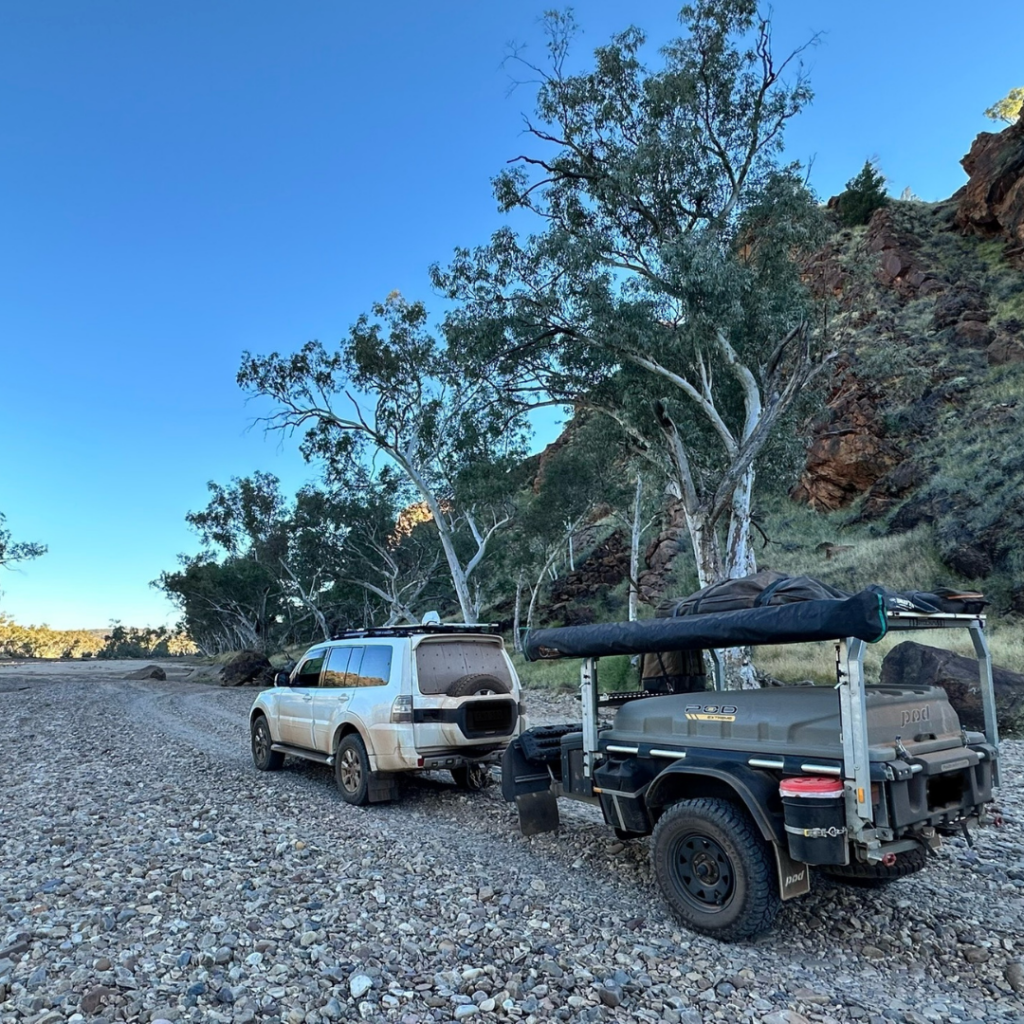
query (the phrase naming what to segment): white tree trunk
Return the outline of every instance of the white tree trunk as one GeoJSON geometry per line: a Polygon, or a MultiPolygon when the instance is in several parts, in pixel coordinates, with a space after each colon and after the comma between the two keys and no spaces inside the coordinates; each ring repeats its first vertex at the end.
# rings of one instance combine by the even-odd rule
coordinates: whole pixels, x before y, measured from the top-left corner
{"type": "Polygon", "coordinates": [[[520,628],[521,620],[521,609],[523,585],[523,579],[524,575],[521,569],[516,581],[513,628],[513,650],[522,654],[523,648],[520,628]]]}
{"type": "Polygon", "coordinates": [[[468,579],[455,549],[453,536],[449,525],[441,510],[438,502],[432,496],[428,503],[434,516],[434,520],[459,604],[463,620],[467,624],[476,621],[468,579]]]}
{"type": "Polygon", "coordinates": [[[733,492],[726,549],[726,563],[725,567],[728,578],[740,578],[757,572],[756,558],[750,533],[752,492],[754,480],[754,470],[751,465],[743,475],[733,492]]]}
{"type": "Polygon", "coordinates": [[[639,597],[638,579],[639,575],[639,549],[642,530],[641,517],[641,505],[643,480],[641,473],[637,470],[631,529],[629,580],[628,613],[628,620],[632,622],[637,620],[639,597]]]}

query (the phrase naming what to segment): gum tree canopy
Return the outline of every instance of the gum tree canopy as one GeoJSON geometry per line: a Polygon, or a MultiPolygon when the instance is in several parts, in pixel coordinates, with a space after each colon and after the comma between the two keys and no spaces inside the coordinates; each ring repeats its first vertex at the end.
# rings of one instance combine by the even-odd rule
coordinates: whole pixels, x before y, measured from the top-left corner
{"type": "Polygon", "coordinates": [[[494,535],[511,521],[510,495],[514,480],[512,469],[522,456],[522,434],[516,418],[483,379],[467,380],[429,330],[424,305],[405,301],[396,291],[361,317],[334,351],[313,340],[291,355],[244,353],[237,381],[248,393],[271,399],[275,409],[265,420],[272,429],[304,431],[301,451],[308,460],[323,460],[328,484],[342,484],[381,460],[404,478],[415,500],[423,502],[438,538],[464,621],[476,622],[488,597],[483,564],[494,535]]]}
{"type": "Polygon", "coordinates": [[[756,460],[803,388],[825,363],[822,332],[799,263],[824,238],[823,218],[797,167],[780,164],[783,131],[811,97],[796,51],[781,61],[772,56],[770,25],[751,0],[705,0],[682,10],[689,34],[663,48],[659,68],[650,69],[640,60],[645,36],[633,27],[595,51],[591,70],[569,73],[570,15],[548,15],[548,66],[528,70],[537,87],[536,117],[525,122],[530,148],[494,180],[501,209],[535,215],[541,231],[526,238],[503,228],[483,248],[457,250],[450,266],[432,268],[435,285],[458,304],[444,322],[450,350],[472,374],[500,384],[506,395],[525,406],[557,403],[595,409],[613,418],[645,456],[666,468],[684,508],[701,584],[756,571],[749,532],[756,460]]]}

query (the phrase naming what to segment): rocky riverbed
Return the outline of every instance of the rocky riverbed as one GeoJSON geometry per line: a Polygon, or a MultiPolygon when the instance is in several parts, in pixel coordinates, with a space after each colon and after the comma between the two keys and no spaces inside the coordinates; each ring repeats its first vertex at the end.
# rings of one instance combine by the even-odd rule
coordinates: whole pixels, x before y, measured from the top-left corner
{"type": "MultiPolygon", "coordinates": [[[[762,1022],[862,1021],[868,1024],[1024,1021],[1024,744],[1004,743],[1003,826],[978,832],[975,848],[950,840],[930,869],[879,891],[848,888],[818,878],[811,896],[786,905],[773,932],[752,942],[729,945],[692,935],[672,919],[653,884],[646,841],[618,842],[589,807],[567,804],[560,833],[525,839],[497,789],[463,795],[441,775],[405,780],[400,803],[357,810],[339,801],[329,769],[289,760],[281,773],[258,774],[251,766],[245,717],[254,692],[191,683],[180,666],[169,669],[167,682],[123,680],[131,666],[95,666],[74,672],[51,666],[0,666],[0,718],[6,725],[0,784],[0,1022],[118,1021],[288,1022],[391,1021],[407,1024],[456,1021],[762,1022]]],[[[527,700],[534,721],[572,718],[572,700],[533,695],[527,700]]]]}

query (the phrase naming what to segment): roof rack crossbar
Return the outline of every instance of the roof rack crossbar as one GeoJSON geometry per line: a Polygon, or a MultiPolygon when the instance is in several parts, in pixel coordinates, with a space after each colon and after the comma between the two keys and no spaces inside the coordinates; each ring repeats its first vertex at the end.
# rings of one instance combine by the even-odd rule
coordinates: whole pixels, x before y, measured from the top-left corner
{"type": "Polygon", "coordinates": [[[499,634],[498,623],[426,623],[426,624],[386,626],[347,630],[331,636],[331,640],[354,639],[372,637],[378,638],[469,633],[499,634]]]}

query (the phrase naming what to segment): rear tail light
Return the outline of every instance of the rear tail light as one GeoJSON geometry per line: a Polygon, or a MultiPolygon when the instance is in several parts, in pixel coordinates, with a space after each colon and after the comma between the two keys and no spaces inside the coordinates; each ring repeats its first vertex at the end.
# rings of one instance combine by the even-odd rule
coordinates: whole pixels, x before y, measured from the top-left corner
{"type": "Polygon", "coordinates": [[[412,699],[411,695],[404,695],[396,698],[393,702],[390,719],[392,723],[411,723],[413,720],[412,703],[412,699]]]}

